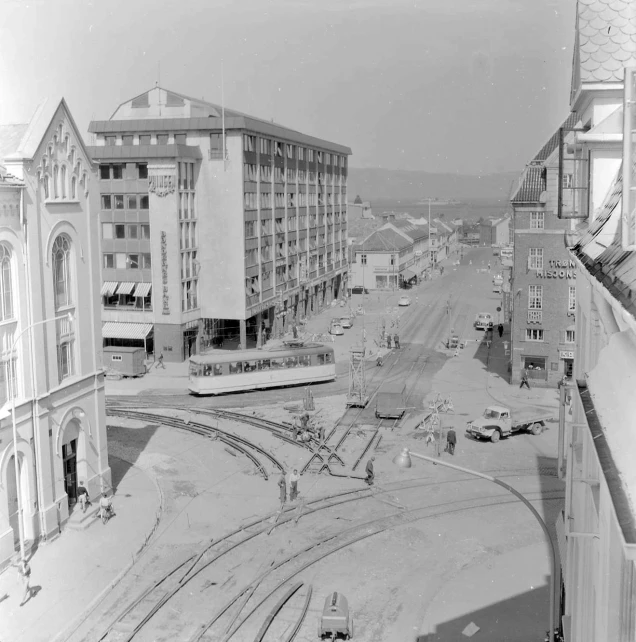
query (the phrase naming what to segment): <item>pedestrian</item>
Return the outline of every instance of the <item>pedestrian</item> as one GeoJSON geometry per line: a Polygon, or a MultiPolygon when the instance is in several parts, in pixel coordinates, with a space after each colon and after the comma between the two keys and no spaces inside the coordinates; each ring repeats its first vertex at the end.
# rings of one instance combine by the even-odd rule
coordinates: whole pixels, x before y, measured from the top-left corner
{"type": "Polygon", "coordinates": [[[290,501],[294,501],[298,495],[298,483],[300,476],[298,473],[297,469],[294,469],[292,474],[289,477],[289,484],[290,488],[289,495],[290,501]]]}
{"type": "Polygon", "coordinates": [[[429,443],[434,443],[435,439],[434,432],[434,428],[431,422],[427,427],[426,430],[426,434],[425,443],[428,448],[429,443]]]}
{"type": "Polygon", "coordinates": [[[325,439],[325,425],[323,424],[321,424],[319,428],[319,443],[323,443],[325,439]]]}
{"type": "Polygon", "coordinates": [[[365,471],[366,473],[366,477],[365,481],[369,486],[373,485],[374,479],[374,467],[373,463],[376,457],[372,456],[367,462],[365,471]]]}
{"type": "Polygon", "coordinates": [[[527,370],[524,368],[522,371],[521,378],[521,382],[519,387],[521,388],[525,385],[529,390],[530,388],[528,378],[527,370]]]}
{"type": "Polygon", "coordinates": [[[396,349],[400,349],[400,345],[399,336],[396,334],[394,334],[393,341],[394,339],[394,344],[396,349]]]}
{"type": "Polygon", "coordinates": [[[294,339],[298,339],[298,327],[299,326],[295,325],[293,327],[293,337],[294,339]]]}
{"type": "Polygon", "coordinates": [[[160,367],[165,370],[165,366],[163,362],[164,358],[164,357],[163,353],[161,353],[158,359],[156,368],[158,369],[160,367]]]}
{"type": "Polygon", "coordinates": [[[30,585],[30,580],[31,570],[29,565],[26,560],[19,560],[12,564],[17,568],[19,577],[24,589],[20,607],[24,605],[32,596],[32,591],[30,585]]]}
{"type": "Polygon", "coordinates": [[[455,447],[457,442],[457,438],[456,433],[452,426],[447,433],[447,452],[452,455],[454,455],[455,447]]]}
{"type": "Polygon", "coordinates": [[[282,472],[278,482],[278,484],[280,491],[280,496],[281,510],[287,499],[287,486],[285,476],[283,472],[282,472]]]}
{"type": "Polygon", "coordinates": [[[91,504],[88,492],[84,485],[84,481],[80,481],[77,490],[77,497],[82,509],[82,512],[85,513],[88,505],[92,505],[91,504]]]}
{"type": "Polygon", "coordinates": [[[498,328],[498,333],[500,338],[501,338],[503,334],[504,328],[503,324],[499,323],[498,328]]]}
{"type": "Polygon", "coordinates": [[[387,334],[386,340],[387,342],[387,348],[391,349],[392,345],[391,336],[391,334],[387,334]]]}

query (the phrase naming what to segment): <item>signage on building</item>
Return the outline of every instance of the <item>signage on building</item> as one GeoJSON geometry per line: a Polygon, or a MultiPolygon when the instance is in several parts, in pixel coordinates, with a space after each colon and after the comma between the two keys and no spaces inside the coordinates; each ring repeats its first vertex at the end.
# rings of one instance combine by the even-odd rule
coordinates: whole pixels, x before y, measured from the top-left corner
{"type": "Polygon", "coordinates": [[[574,357],[574,352],[572,351],[560,351],[559,355],[561,359],[573,359],[574,357]]]}
{"type": "Polygon", "coordinates": [[[175,191],[175,176],[168,174],[160,174],[156,175],[152,174],[149,177],[149,184],[148,191],[157,195],[158,197],[162,197],[175,191]]]}
{"type": "Polygon", "coordinates": [[[170,315],[169,303],[168,282],[168,263],[167,240],[167,233],[163,230],[161,233],[161,260],[162,282],[162,315],[170,315]]]}
{"type": "Polygon", "coordinates": [[[554,269],[546,270],[537,270],[537,278],[565,278],[569,279],[576,278],[575,263],[571,260],[550,260],[548,263],[549,267],[554,269]]]}

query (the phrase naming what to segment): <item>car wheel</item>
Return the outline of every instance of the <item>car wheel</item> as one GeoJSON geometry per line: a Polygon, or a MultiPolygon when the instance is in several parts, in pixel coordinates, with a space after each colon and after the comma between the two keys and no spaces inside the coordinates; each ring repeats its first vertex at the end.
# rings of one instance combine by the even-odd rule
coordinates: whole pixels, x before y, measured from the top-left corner
{"type": "Polygon", "coordinates": [[[492,443],[496,443],[500,440],[501,434],[498,430],[495,430],[492,434],[490,438],[490,439],[492,443]]]}
{"type": "Polygon", "coordinates": [[[530,428],[530,432],[534,435],[539,435],[541,434],[543,430],[543,426],[542,424],[537,422],[537,423],[532,424],[530,428]]]}

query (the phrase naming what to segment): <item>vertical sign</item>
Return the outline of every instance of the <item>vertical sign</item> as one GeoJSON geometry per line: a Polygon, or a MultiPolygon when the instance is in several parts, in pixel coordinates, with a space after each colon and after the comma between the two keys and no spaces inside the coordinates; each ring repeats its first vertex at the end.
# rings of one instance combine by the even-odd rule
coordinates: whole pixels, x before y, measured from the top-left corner
{"type": "Polygon", "coordinates": [[[161,259],[162,281],[162,315],[170,315],[169,303],[168,284],[168,263],[167,240],[167,233],[163,230],[161,233],[161,259]]]}

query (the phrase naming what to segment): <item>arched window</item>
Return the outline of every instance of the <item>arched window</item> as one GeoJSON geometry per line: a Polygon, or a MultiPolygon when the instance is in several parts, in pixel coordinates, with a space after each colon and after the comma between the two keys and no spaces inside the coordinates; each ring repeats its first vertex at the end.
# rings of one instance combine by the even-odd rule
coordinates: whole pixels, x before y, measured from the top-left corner
{"type": "Polygon", "coordinates": [[[55,297],[55,306],[57,311],[61,307],[70,305],[72,303],[71,288],[71,277],[70,254],[71,245],[70,240],[66,235],[60,235],[55,240],[52,251],[52,255],[55,297]]]}
{"type": "Polygon", "coordinates": [[[66,199],[67,195],[67,170],[65,165],[62,165],[60,176],[60,194],[62,199],[66,199]]]}
{"type": "Polygon", "coordinates": [[[13,318],[12,281],[12,276],[11,261],[12,253],[10,247],[4,244],[0,244],[0,320],[5,321],[13,318]]]}
{"type": "Polygon", "coordinates": [[[45,175],[43,180],[43,184],[45,199],[49,199],[49,176],[45,175]]]}
{"type": "Polygon", "coordinates": [[[77,179],[74,175],[71,179],[71,192],[70,196],[74,201],[77,197],[77,179]]]}
{"type": "Polygon", "coordinates": [[[59,177],[59,172],[58,167],[56,164],[53,169],[53,198],[57,199],[59,196],[59,189],[58,185],[59,177]]]}

